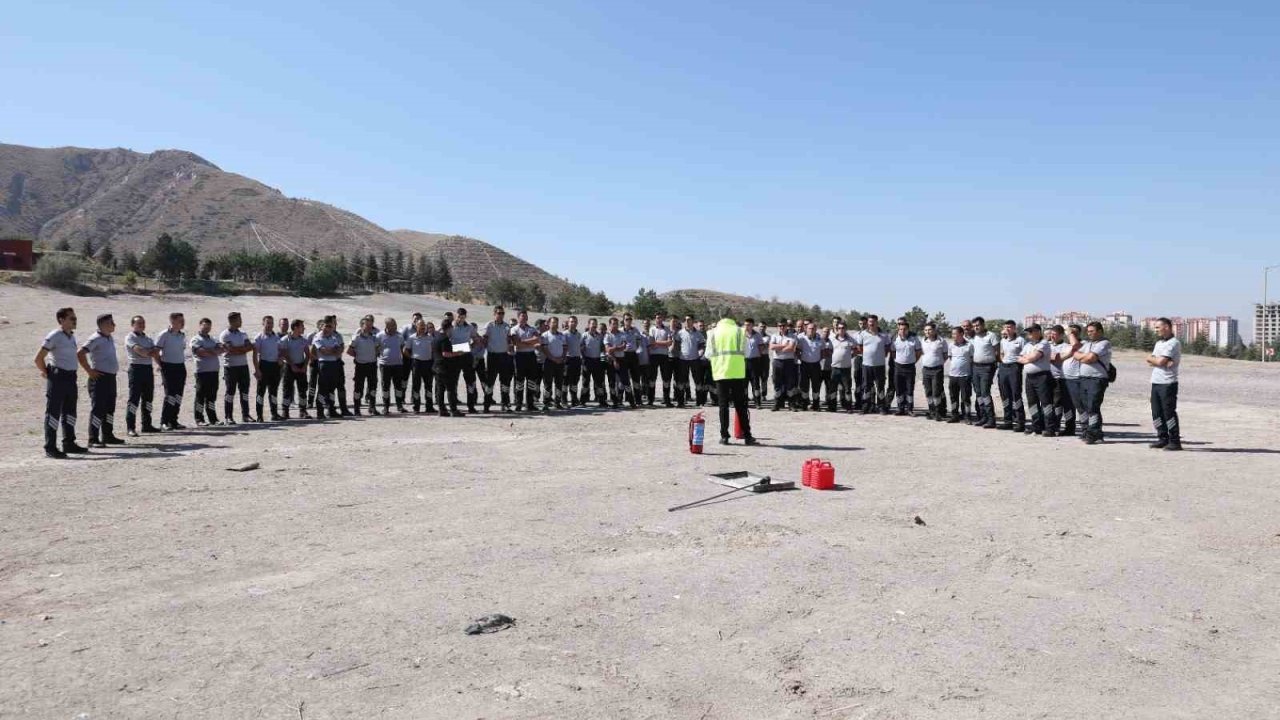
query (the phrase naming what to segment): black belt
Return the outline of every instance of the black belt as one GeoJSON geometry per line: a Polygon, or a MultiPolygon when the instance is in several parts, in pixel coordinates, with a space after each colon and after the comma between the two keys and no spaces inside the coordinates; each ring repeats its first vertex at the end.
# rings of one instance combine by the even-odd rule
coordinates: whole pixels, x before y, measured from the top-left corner
{"type": "Polygon", "coordinates": [[[974,366],[981,367],[990,367],[995,365],[997,363],[991,362],[982,363],[980,362],[973,362],[974,366]]]}
{"type": "Polygon", "coordinates": [[[1006,367],[1011,366],[1015,366],[1019,364],[1015,361],[1013,362],[1002,362],[1001,365],[1006,367]]]}
{"type": "Polygon", "coordinates": [[[66,370],[58,368],[55,366],[49,366],[48,371],[52,374],[62,374],[75,375],[77,371],[75,370],[66,370]]]}

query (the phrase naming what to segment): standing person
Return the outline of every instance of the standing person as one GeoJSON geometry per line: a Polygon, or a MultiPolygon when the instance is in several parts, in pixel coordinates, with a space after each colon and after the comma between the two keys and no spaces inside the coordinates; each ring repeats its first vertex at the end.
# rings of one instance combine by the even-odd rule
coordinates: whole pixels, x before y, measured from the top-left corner
{"type": "Polygon", "coordinates": [[[48,333],[34,359],[34,363],[46,382],[46,408],[44,428],[44,450],[47,457],[64,460],[68,454],[83,454],[89,451],[76,443],[76,409],[78,390],[77,382],[78,350],[74,334],[77,324],[76,312],[68,306],[55,311],[58,328],[48,333]],[[62,430],[62,448],[58,448],[57,440],[59,426],[62,430]],[[52,363],[45,362],[52,354],[52,363]]]}
{"type": "Polygon", "coordinates": [[[925,336],[919,343],[924,389],[928,406],[927,418],[937,421],[944,421],[947,417],[947,403],[944,382],[944,364],[948,354],[947,341],[939,335],[936,324],[931,321],[924,325],[925,336]]]}
{"type": "Polygon", "coordinates": [[[706,356],[706,345],[707,335],[705,323],[701,320],[695,320],[694,325],[699,343],[698,348],[697,372],[701,389],[697,399],[699,407],[706,404],[718,405],[716,390],[711,371],[710,360],[706,356]]]}
{"type": "Polygon", "coordinates": [[[1050,344],[1050,384],[1051,406],[1045,411],[1046,423],[1046,435],[1057,436],[1062,428],[1062,423],[1069,415],[1074,421],[1074,411],[1070,404],[1066,383],[1062,368],[1063,364],[1062,353],[1065,331],[1061,325],[1054,325],[1047,331],[1047,339],[1050,344]]]}
{"type": "Polygon", "coordinates": [[[452,313],[446,313],[440,326],[434,352],[435,360],[434,367],[436,374],[435,399],[440,417],[464,417],[458,408],[458,383],[462,363],[470,361],[470,352],[455,352],[453,339],[455,332],[452,313]]]}
{"type": "Polygon", "coordinates": [[[453,327],[450,333],[451,340],[455,345],[466,344],[471,348],[466,357],[460,357],[455,360],[463,381],[466,397],[468,412],[473,414],[477,412],[476,407],[478,396],[477,371],[475,360],[477,351],[483,352],[480,336],[476,326],[468,322],[466,308],[460,306],[456,311],[453,327]]]}
{"type": "Polygon", "coordinates": [[[657,371],[652,363],[651,348],[652,339],[650,335],[651,327],[650,320],[646,318],[642,321],[642,325],[636,338],[638,367],[641,383],[637,390],[643,397],[647,407],[652,407],[656,401],[657,371]]]}
{"type": "Polygon", "coordinates": [[[622,369],[620,373],[623,377],[624,400],[628,402],[631,408],[637,408],[643,392],[644,382],[639,368],[640,333],[633,325],[634,319],[630,312],[624,313],[622,330],[625,348],[622,360],[622,369]]]}
{"type": "MultiPolygon", "coordinates": [[[[422,402],[425,394],[425,411],[429,413],[433,412],[433,362],[435,339],[435,334],[429,331],[427,323],[420,318],[416,321],[414,332],[409,338],[406,348],[412,368],[410,382],[411,403],[415,414],[419,413],[424,406],[422,402]]],[[[507,399],[504,388],[504,408],[507,399]]]]}
{"type": "Polygon", "coordinates": [[[262,330],[253,339],[253,355],[254,375],[256,382],[256,418],[258,422],[264,422],[264,399],[269,401],[271,422],[281,421],[278,406],[278,398],[282,367],[280,348],[282,338],[275,331],[273,317],[268,315],[262,318],[262,330]]]}
{"type": "Polygon", "coordinates": [[[919,338],[911,332],[908,322],[901,318],[897,323],[897,333],[892,343],[894,393],[897,401],[897,416],[912,416],[914,412],[914,391],[916,375],[916,364],[922,352],[922,348],[919,338]]]}
{"type": "Polygon", "coordinates": [[[1002,398],[1003,420],[998,427],[1002,430],[1012,430],[1022,434],[1025,429],[1025,411],[1022,398],[1023,392],[1023,377],[1022,366],[1018,360],[1026,343],[1017,333],[1017,327],[1015,321],[1009,320],[1004,323],[1002,330],[1002,338],[1000,342],[1000,364],[998,372],[999,390],[1002,398]]]}
{"type": "Polygon", "coordinates": [[[947,347],[947,356],[951,363],[947,372],[952,406],[951,417],[947,422],[954,423],[968,420],[970,395],[972,387],[974,346],[967,338],[963,327],[955,327],[952,331],[952,341],[947,347]]]}
{"type": "Polygon", "coordinates": [[[1045,415],[1052,411],[1052,381],[1051,366],[1053,350],[1051,345],[1043,336],[1042,327],[1038,324],[1033,324],[1025,330],[1028,338],[1017,360],[1024,370],[1023,383],[1026,395],[1026,408],[1029,415],[1030,427],[1025,429],[1026,434],[1046,435],[1052,437],[1057,434],[1050,430],[1045,415]]]}
{"type": "Polygon", "coordinates": [[[216,411],[219,379],[219,359],[224,351],[223,346],[211,335],[212,321],[208,318],[201,318],[198,324],[198,331],[190,343],[191,354],[195,359],[195,395],[193,412],[197,427],[219,424],[216,411]]]}
{"type": "Polygon", "coordinates": [[[864,384],[865,380],[863,349],[864,338],[867,331],[868,321],[866,316],[861,316],[858,321],[858,329],[852,334],[857,344],[853,364],[854,396],[854,412],[862,412],[866,409],[864,401],[866,389],[864,384]]]}
{"type": "Polygon", "coordinates": [[[540,343],[533,348],[536,361],[533,388],[533,403],[530,407],[531,412],[536,410],[537,405],[541,404],[541,386],[545,374],[546,354],[541,344],[541,337],[548,329],[547,319],[539,319],[534,326],[540,343]]]}
{"type": "Polygon", "coordinates": [[[712,380],[718,385],[716,394],[719,412],[721,444],[728,445],[730,436],[729,407],[732,403],[747,446],[758,444],[751,431],[747,395],[745,351],[746,337],[743,331],[727,312],[709,334],[707,341],[707,354],[711,367],[712,380]]]}
{"type": "Polygon", "coordinates": [[[772,357],[772,369],[774,396],[774,412],[782,410],[785,404],[790,403],[794,405],[796,401],[798,378],[798,367],[796,363],[796,355],[798,347],[798,340],[789,330],[789,321],[783,317],[778,324],[777,333],[770,337],[768,348],[772,357]]]}
{"type": "Polygon", "coordinates": [[[578,329],[578,318],[571,314],[567,319],[564,335],[566,344],[566,357],[564,386],[569,397],[568,406],[573,407],[585,404],[585,400],[580,400],[578,392],[579,382],[582,377],[583,359],[583,335],[578,329]]]}
{"type": "Polygon", "coordinates": [[[329,419],[335,419],[340,416],[336,396],[340,387],[344,383],[341,358],[345,345],[343,337],[337,332],[335,319],[331,316],[324,320],[319,331],[311,341],[311,353],[319,368],[318,379],[319,385],[315,407],[317,419],[324,420],[327,412],[329,419]]]}
{"type": "Polygon", "coordinates": [[[797,340],[800,362],[799,371],[800,375],[799,388],[800,401],[797,410],[811,410],[816,411],[820,410],[821,388],[821,365],[823,345],[813,321],[806,319],[803,325],[803,333],[797,340]]]}
{"type": "Polygon", "coordinates": [[[885,415],[890,413],[889,393],[886,387],[888,357],[891,347],[891,341],[887,333],[881,332],[878,315],[867,315],[867,330],[862,333],[862,341],[861,356],[863,360],[864,390],[863,405],[865,414],[879,413],[885,415]]]}
{"type": "Polygon", "coordinates": [[[765,339],[752,318],[745,318],[743,326],[746,342],[746,363],[749,389],[756,409],[761,409],[764,398],[763,385],[768,365],[766,343],[765,339]],[[762,374],[761,370],[762,363],[765,369],[762,374]]]}
{"type": "Polygon", "coordinates": [[[540,337],[545,357],[543,380],[543,413],[549,413],[553,404],[556,409],[563,410],[565,365],[567,354],[567,344],[565,336],[559,331],[559,318],[554,316],[549,319],[549,327],[540,337]]]}
{"type": "Polygon", "coordinates": [[[308,406],[320,408],[317,398],[319,391],[319,367],[317,355],[310,350],[315,337],[321,333],[325,323],[325,318],[321,318],[316,323],[313,331],[305,335],[309,350],[308,373],[308,390],[309,394],[303,406],[308,406]]]}
{"type": "Polygon", "coordinates": [[[248,335],[241,330],[242,321],[240,312],[233,312],[228,315],[228,327],[219,335],[218,342],[223,349],[222,360],[225,382],[224,407],[224,425],[236,425],[233,415],[233,405],[237,394],[240,402],[242,422],[251,422],[249,398],[250,380],[249,359],[247,355],[253,352],[254,346],[248,335]]]}
{"type": "MultiPolygon", "coordinates": [[[[338,384],[336,388],[337,403],[342,417],[350,417],[352,414],[348,406],[346,386],[345,361],[341,352],[337,357],[338,384]]],[[[334,329],[334,333],[341,337],[339,330],[339,324],[336,315],[328,315],[327,321],[331,322],[334,329]]],[[[372,316],[368,315],[369,318],[372,323],[372,316]]]]}
{"type": "Polygon", "coordinates": [[[686,315],[686,320],[675,333],[676,345],[675,377],[676,395],[676,404],[678,408],[685,408],[685,403],[694,399],[694,392],[697,388],[698,380],[696,373],[696,368],[698,356],[698,348],[701,340],[693,325],[691,318],[686,315]]]}
{"type": "Polygon", "coordinates": [[[1169,318],[1161,317],[1157,322],[1158,339],[1151,354],[1145,361],[1152,367],[1151,384],[1151,404],[1153,421],[1158,439],[1148,446],[1153,449],[1162,449],[1168,451],[1182,451],[1177,410],[1178,376],[1181,354],[1180,342],[1173,334],[1172,324],[1169,318]]]}
{"type": "Polygon", "coordinates": [[[376,406],[377,362],[379,351],[379,340],[373,329],[374,317],[366,314],[361,320],[358,332],[352,336],[352,340],[345,352],[354,359],[354,411],[356,416],[361,415],[362,401],[368,406],[370,414],[374,416],[380,416],[376,406]]]}
{"type": "Polygon", "coordinates": [[[521,412],[526,406],[530,412],[537,411],[534,402],[536,393],[537,357],[535,350],[541,343],[540,332],[528,323],[528,312],[521,308],[517,313],[518,324],[509,331],[509,336],[515,347],[514,365],[515,369],[514,389],[515,393],[515,412],[521,412]]]}
{"type": "Polygon", "coordinates": [[[605,387],[604,338],[599,329],[598,321],[592,317],[588,322],[587,330],[582,339],[583,373],[580,398],[583,405],[593,400],[601,408],[607,407],[607,403],[605,387]]]}
{"type": "Polygon", "coordinates": [[[283,364],[282,372],[284,383],[282,419],[287,420],[291,419],[291,408],[296,404],[299,409],[299,418],[310,419],[307,411],[308,391],[308,366],[311,356],[310,347],[311,343],[304,337],[305,323],[301,319],[292,321],[288,334],[281,339],[279,347],[280,359],[283,364]]]}
{"type": "Polygon", "coordinates": [[[651,367],[652,384],[650,390],[650,402],[651,406],[656,392],[656,384],[660,376],[663,386],[663,406],[669,408],[673,407],[672,398],[672,387],[673,367],[670,355],[674,340],[673,332],[666,324],[666,316],[664,312],[658,312],[654,318],[654,325],[649,331],[650,344],[649,351],[651,367]]]}
{"type": "MultiPolygon", "coordinates": [[[[834,328],[823,327],[819,332],[822,348],[820,364],[820,384],[822,392],[825,393],[826,404],[831,412],[835,412],[835,399],[832,381],[832,370],[831,361],[832,351],[831,338],[834,328]]],[[[816,393],[813,399],[816,405],[818,400],[816,393]]]]}
{"type": "Polygon", "coordinates": [[[117,377],[119,366],[113,336],[115,325],[113,317],[108,313],[97,317],[97,330],[77,353],[77,361],[88,377],[88,395],[91,402],[88,447],[104,448],[108,445],[125,444],[114,433],[114,412],[117,400],[117,377]]]}
{"type": "Polygon", "coordinates": [[[184,330],[185,320],[183,313],[174,312],[169,314],[169,327],[155,339],[155,348],[160,351],[160,367],[162,383],[165,396],[161,414],[161,431],[167,431],[187,429],[179,421],[179,413],[185,389],[187,370],[185,362],[187,346],[184,330]]]}
{"type": "Polygon", "coordinates": [[[141,410],[143,433],[156,433],[160,431],[153,423],[153,411],[155,362],[161,356],[153,341],[146,333],[146,320],[140,315],[135,315],[131,320],[132,331],[125,340],[126,354],[129,360],[129,371],[128,375],[129,391],[126,414],[126,423],[127,435],[137,438],[137,416],[141,410]]]}
{"type": "Polygon", "coordinates": [[[400,333],[405,354],[405,362],[402,363],[401,374],[401,383],[406,389],[410,383],[412,372],[412,359],[409,352],[410,338],[415,334],[418,321],[422,320],[422,313],[418,312],[413,312],[409,322],[401,328],[400,333]]]}
{"type": "Polygon", "coordinates": [[[605,350],[608,360],[607,371],[611,393],[612,407],[616,409],[621,407],[624,396],[630,398],[632,393],[623,387],[630,384],[629,372],[625,363],[625,358],[628,341],[627,333],[620,329],[617,317],[610,317],[608,327],[608,331],[605,336],[605,350]]]}
{"type": "Polygon", "coordinates": [[[396,409],[401,414],[406,413],[404,373],[405,357],[405,343],[394,318],[385,318],[384,323],[384,330],[377,335],[378,351],[377,365],[381,376],[380,384],[383,410],[383,414],[389,414],[392,390],[394,390],[396,409]]]}
{"type": "Polygon", "coordinates": [[[1072,413],[1061,434],[1067,436],[1079,436],[1083,438],[1085,428],[1084,419],[1084,405],[1081,391],[1080,372],[1081,362],[1075,358],[1075,353],[1079,350],[1084,333],[1081,326],[1073,323],[1068,325],[1066,339],[1058,353],[1062,358],[1063,375],[1066,382],[1069,401],[1072,407],[1072,413]]]}
{"type": "Polygon", "coordinates": [[[278,336],[282,339],[290,333],[291,323],[289,319],[285,317],[280,317],[279,323],[278,336]]]}
{"type": "Polygon", "coordinates": [[[484,326],[481,335],[485,353],[484,399],[483,404],[484,412],[488,414],[495,403],[495,388],[497,389],[498,402],[503,413],[510,412],[510,387],[514,373],[514,359],[510,351],[510,329],[505,320],[505,308],[499,304],[493,311],[493,318],[484,326]]]}
{"type": "Polygon", "coordinates": [[[836,326],[836,330],[830,341],[832,349],[832,383],[836,391],[828,395],[828,411],[835,412],[837,400],[841,408],[848,413],[853,412],[855,405],[853,395],[852,375],[854,360],[858,345],[856,339],[848,333],[845,321],[839,320],[836,326]]]}
{"type": "Polygon", "coordinates": [[[1112,351],[1109,341],[1105,338],[1103,325],[1095,320],[1085,326],[1086,339],[1073,357],[1080,362],[1080,392],[1084,413],[1080,420],[1084,428],[1084,443],[1092,445],[1102,442],[1104,438],[1101,408],[1106,385],[1109,380],[1109,373],[1112,351]]]}
{"type": "Polygon", "coordinates": [[[991,389],[994,378],[996,363],[999,358],[1000,340],[987,330],[984,317],[979,316],[972,319],[973,336],[968,340],[973,347],[973,385],[977,415],[974,425],[979,425],[986,429],[996,429],[996,422],[994,404],[991,394],[991,389]]]}

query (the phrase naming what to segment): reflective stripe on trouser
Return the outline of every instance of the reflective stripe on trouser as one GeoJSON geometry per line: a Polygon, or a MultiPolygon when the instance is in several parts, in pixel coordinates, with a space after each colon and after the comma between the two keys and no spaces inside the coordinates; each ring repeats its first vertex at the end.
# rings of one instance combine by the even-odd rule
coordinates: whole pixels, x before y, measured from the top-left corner
{"type": "Polygon", "coordinates": [[[951,398],[951,417],[956,418],[966,415],[971,395],[971,379],[967,376],[953,376],[948,378],[949,382],[949,391],[951,398]]]}
{"type": "Polygon", "coordinates": [[[78,391],[76,372],[59,370],[55,368],[49,368],[46,383],[46,408],[44,428],[45,448],[53,449],[57,447],[57,434],[60,426],[62,430],[64,444],[74,443],[75,439],[76,407],[78,391]]]}
{"type": "Polygon", "coordinates": [[[468,408],[473,411],[478,398],[478,376],[474,355],[465,355],[459,358],[454,358],[458,363],[459,372],[464,384],[465,395],[468,408]]]}
{"type": "Polygon", "coordinates": [[[391,395],[394,390],[394,401],[397,408],[403,408],[405,400],[404,368],[403,364],[379,365],[380,377],[381,398],[384,410],[388,410],[392,399],[391,395]]]}
{"type": "Polygon", "coordinates": [[[309,392],[307,376],[307,370],[305,366],[301,372],[294,372],[291,366],[285,366],[282,371],[283,375],[283,410],[287,417],[292,407],[297,406],[302,410],[306,411],[309,392]]]}
{"type": "Polygon", "coordinates": [[[821,397],[821,364],[817,362],[801,362],[799,368],[799,390],[798,395],[801,403],[805,406],[818,403],[821,397]]]}
{"type": "Polygon", "coordinates": [[[772,374],[774,394],[775,408],[782,408],[784,403],[790,401],[796,391],[796,385],[798,381],[798,367],[793,359],[777,359],[772,361],[772,374]]]}
{"type": "Polygon", "coordinates": [[[947,412],[947,401],[944,389],[944,367],[940,365],[936,367],[923,367],[922,371],[924,390],[929,410],[937,416],[945,416],[947,412]]]}
{"type": "Polygon", "coordinates": [[[674,380],[677,403],[682,404],[691,397],[690,391],[691,387],[691,380],[693,361],[686,360],[679,358],[673,359],[674,367],[674,380]]]}
{"type": "Polygon", "coordinates": [[[359,410],[362,405],[362,401],[372,409],[376,409],[377,362],[355,362],[354,369],[353,392],[355,409],[359,410]]]}
{"type": "Polygon", "coordinates": [[[1074,429],[1075,410],[1071,402],[1066,379],[1059,377],[1051,377],[1050,382],[1051,406],[1046,412],[1047,430],[1057,433],[1062,427],[1062,423],[1066,421],[1074,429]]]}
{"type": "Polygon", "coordinates": [[[248,420],[250,416],[249,392],[250,388],[250,368],[246,366],[225,367],[225,374],[224,412],[227,420],[231,420],[233,416],[233,399],[238,395],[242,414],[242,420],[248,420]]]}
{"type": "Polygon", "coordinates": [[[1052,410],[1053,405],[1051,391],[1052,379],[1048,372],[1038,372],[1025,375],[1024,381],[1026,397],[1026,410],[1032,431],[1042,432],[1048,429],[1046,413],[1052,410]]]}
{"type": "Polygon", "coordinates": [[[554,403],[563,405],[564,399],[564,387],[565,367],[564,363],[556,363],[548,360],[544,366],[543,379],[543,401],[544,407],[548,407],[554,403]]]}
{"type": "Polygon", "coordinates": [[[337,394],[343,383],[343,367],[337,362],[318,363],[317,382],[315,407],[318,417],[323,417],[326,410],[332,418],[337,411],[337,394]]]}
{"type": "Polygon", "coordinates": [[[1151,405],[1153,421],[1159,440],[1180,444],[1180,433],[1177,410],[1178,382],[1167,384],[1151,384],[1151,405]]]}
{"type": "Polygon", "coordinates": [[[271,416],[275,417],[279,414],[278,397],[282,366],[278,363],[260,363],[259,369],[261,377],[257,379],[255,396],[256,400],[256,414],[259,419],[263,419],[264,405],[269,405],[271,416]]]}
{"type": "Polygon", "coordinates": [[[534,352],[517,352],[514,359],[514,404],[517,409],[526,406],[533,408],[536,391],[537,362],[534,352]]]}
{"type": "Polygon", "coordinates": [[[654,398],[656,394],[656,385],[659,378],[662,380],[663,390],[662,394],[664,403],[671,402],[674,370],[674,360],[668,355],[651,355],[651,378],[650,398],[654,398]]]}
{"type": "Polygon", "coordinates": [[[832,383],[835,389],[833,397],[843,409],[849,410],[854,406],[853,389],[853,374],[852,367],[846,368],[832,367],[832,383]]]}
{"type": "Polygon", "coordinates": [[[425,406],[427,410],[431,410],[433,406],[433,386],[434,372],[432,359],[411,359],[410,392],[413,409],[417,412],[423,405],[423,399],[425,396],[425,406]]]}
{"type": "Polygon", "coordinates": [[[580,357],[567,357],[565,364],[565,371],[564,386],[572,404],[577,404],[579,396],[578,388],[583,375],[583,359],[580,357]]]}
{"type": "Polygon", "coordinates": [[[1085,436],[1099,439],[1103,439],[1103,422],[1101,410],[1105,388],[1105,380],[1101,378],[1083,377],[1079,380],[1079,389],[1083,411],[1080,417],[1080,421],[1084,428],[1085,436]]]}
{"type": "Polygon", "coordinates": [[[218,422],[216,407],[218,393],[219,379],[219,371],[214,371],[195,372],[195,394],[193,412],[196,422],[218,422]]]}
{"type": "Polygon", "coordinates": [[[911,412],[914,408],[914,394],[916,371],[916,365],[902,365],[895,362],[893,366],[894,396],[899,411],[911,412]]]}
{"type": "Polygon", "coordinates": [[[180,409],[185,389],[185,384],[187,377],[187,369],[184,363],[161,363],[160,367],[163,389],[165,395],[161,413],[161,423],[172,426],[178,422],[180,409]]]}
{"type": "Polygon", "coordinates": [[[151,363],[146,364],[130,364],[128,373],[129,391],[126,412],[126,426],[129,431],[135,431],[137,427],[137,415],[141,412],[143,428],[153,428],[153,405],[155,384],[154,377],[154,369],[151,363]]]}
{"type": "Polygon", "coordinates": [[[863,403],[864,410],[872,410],[878,407],[883,410],[887,410],[890,406],[889,396],[886,389],[886,365],[872,366],[864,363],[863,370],[864,379],[863,386],[864,390],[863,403]]]}
{"type": "Polygon", "coordinates": [[[308,402],[303,406],[318,407],[316,399],[319,392],[319,365],[318,361],[312,360],[307,364],[308,382],[308,402]]]}
{"type": "Polygon", "coordinates": [[[117,398],[117,378],[115,374],[105,374],[95,378],[90,378],[88,382],[88,393],[91,405],[89,431],[89,437],[91,441],[114,437],[114,414],[117,398]]]}
{"type": "Polygon", "coordinates": [[[974,364],[973,369],[973,389],[977,416],[980,423],[986,425],[994,425],[996,421],[993,399],[991,393],[996,368],[992,365],[982,365],[974,364]]]}
{"type": "Polygon", "coordinates": [[[998,378],[1000,395],[1002,399],[1003,421],[1007,424],[1012,424],[1015,429],[1024,429],[1026,419],[1023,401],[1023,370],[1022,365],[1015,363],[1002,363],[999,367],[998,378]]]}
{"type": "Polygon", "coordinates": [[[486,355],[485,368],[485,388],[486,396],[484,401],[485,405],[492,405],[495,400],[494,390],[497,389],[497,399],[502,407],[510,405],[510,388],[514,375],[515,364],[513,356],[506,353],[495,353],[491,352],[486,355]]]}
{"type": "Polygon", "coordinates": [[[458,406],[458,382],[462,367],[458,363],[458,358],[437,358],[436,362],[442,371],[436,374],[435,395],[437,410],[443,412],[447,409],[456,411],[458,406]]]}
{"type": "Polygon", "coordinates": [[[605,379],[606,375],[604,361],[599,358],[583,358],[584,370],[582,378],[581,397],[584,402],[592,400],[602,405],[606,404],[605,379]]]}

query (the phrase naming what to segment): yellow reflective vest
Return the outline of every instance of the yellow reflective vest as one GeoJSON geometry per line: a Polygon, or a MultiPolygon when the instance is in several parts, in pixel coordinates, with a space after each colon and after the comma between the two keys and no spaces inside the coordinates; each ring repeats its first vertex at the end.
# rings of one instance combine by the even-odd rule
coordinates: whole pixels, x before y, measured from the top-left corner
{"type": "Polygon", "coordinates": [[[713,328],[707,348],[707,356],[710,360],[713,380],[718,381],[723,380],[746,379],[745,346],[745,334],[733,319],[724,318],[713,328]]]}

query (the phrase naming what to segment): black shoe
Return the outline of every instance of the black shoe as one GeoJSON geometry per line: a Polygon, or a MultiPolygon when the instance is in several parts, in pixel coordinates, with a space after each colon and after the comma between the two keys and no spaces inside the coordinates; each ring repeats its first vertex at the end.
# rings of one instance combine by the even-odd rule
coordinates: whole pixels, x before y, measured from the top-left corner
{"type": "Polygon", "coordinates": [[[137,431],[133,430],[127,430],[126,435],[129,437],[135,437],[133,438],[139,437],[139,435],[137,431]]]}
{"type": "Polygon", "coordinates": [[[1053,438],[1058,436],[1058,432],[1050,430],[1044,433],[1044,437],[1048,437],[1053,438]]]}
{"type": "Polygon", "coordinates": [[[156,434],[161,432],[161,429],[154,426],[144,425],[141,430],[141,433],[146,434],[156,434]]]}
{"type": "Polygon", "coordinates": [[[718,442],[722,445],[728,445],[730,444],[730,440],[726,437],[722,437],[718,442]]]}
{"type": "Polygon", "coordinates": [[[986,424],[980,426],[984,429],[998,429],[997,425],[990,423],[986,424]]]}
{"type": "Polygon", "coordinates": [[[1166,451],[1182,451],[1183,449],[1180,442],[1171,442],[1163,449],[1166,451]]]}
{"type": "Polygon", "coordinates": [[[450,413],[452,417],[465,417],[467,413],[464,413],[456,409],[452,409],[450,413]]]}
{"type": "Polygon", "coordinates": [[[439,417],[450,417],[450,415],[449,411],[445,409],[441,409],[438,413],[439,417]]]}
{"type": "Polygon", "coordinates": [[[1101,441],[1097,438],[1091,437],[1084,437],[1084,443],[1088,445],[1093,445],[1097,444],[1101,441]]]}
{"type": "MultiPolygon", "coordinates": [[[[665,408],[672,408],[675,406],[669,401],[664,401],[664,403],[663,404],[665,408]]],[[[759,404],[757,403],[756,407],[759,408],[759,404]]]]}
{"type": "Polygon", "coordinates": [[[468,405],[468,407],[467,412],[471,414],[476,414],[477,413],[476,409],[474,405],[468,405]]]}
{"type": "Polygon", "coordinates": [[[93,449],[106,449],[106,444],[99,440],[90,438],[87,444],[87,447],[93,449]]]}
{"type": "Polygon", "coordinates": [[[483,406],[483,412],[486,414],[490,414],[492,410],[492,405],[487,404],[483,406]]]}
{"type": "Polygon", "coordinates": [[[755,438],[750,436],[744,439],[744,444],[748,446],[754,446],[759,445],[759,441],[755,438]]]}
{"type": "Polygon", "coordinates": [[[103,438],[103,443],[107,445],[122,445],[126,444],[124,440],[117,437],[118,436],[111,435],[103,438]]]}
{"type": "Polygon", "coordinates": [[[385,411],[383,412],[379,412],[378,410],[371,408],[369,412],[371,416],[379,416],[383,415],[385,411]]]}
{"type": "Polygon", "coordinates": [[[179,422],[175,422],[170,426],[170,430],[185,430],[188,428],[179,422]]]}
{"type": "Polygon", "coordinates": [[[1012,423],[1001,423],[997,425],[997,429],[1004,431],[1008,431],[1013,429],[1012,423]]]}
{"type": "Polygon", "coordinates": [[[345,409],[340,411],[340,416],[346,418],[352,417],[352,413],[348,410],[345,409]]]}
{"type": "MultiPolygon", "coordinates": [[[[302,410],[299,415],[300,419],[311,419],[311,417],[306,410],[302,410]]],[[[286,414],[286,420],[288,417],[286,414]]]]}
{"type": "Polygon", "coordinates": [[[74,443],[63,443],[61,450],[63,453],[70,454],[89,454],[89,449],[74,443]]]}
{"type": "Polygon", "coordinates": [[[44,450],[46,457],[53,459],[66,459],[68,454],[54,447],[49,447],[45,446],[44,450]]]}
{"type": "Polygon", "coordinates": [[[1149,443],[1148,447],[1151,449],[1157,449],[1155,450],[1163,449],[1169,445],[1169,442],[1166,440],[1159,440],[1155,442],[1149,443]]]}
{"type": "Polygon", "coordinates": [[[280,422],[288,418],[277,414],[273,414],[270,418],[271,422],[280,422]]]}

